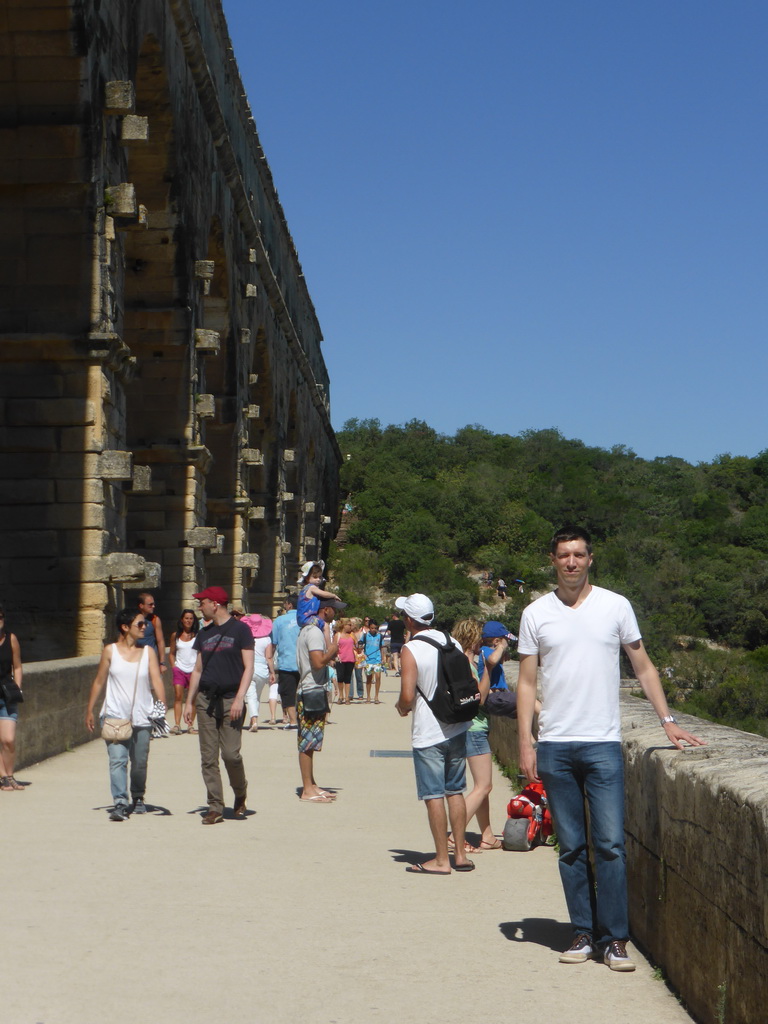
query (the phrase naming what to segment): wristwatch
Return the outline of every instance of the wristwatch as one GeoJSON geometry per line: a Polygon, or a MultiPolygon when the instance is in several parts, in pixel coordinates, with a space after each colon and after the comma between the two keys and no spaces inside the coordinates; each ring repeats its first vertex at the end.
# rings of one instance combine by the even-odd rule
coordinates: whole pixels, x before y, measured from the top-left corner
{"type": "Polygon", "coordinates": [[[675,717],[671,715],[660,718],[660,723],[663,726],[670,723],[677,724],[675,717]]]}

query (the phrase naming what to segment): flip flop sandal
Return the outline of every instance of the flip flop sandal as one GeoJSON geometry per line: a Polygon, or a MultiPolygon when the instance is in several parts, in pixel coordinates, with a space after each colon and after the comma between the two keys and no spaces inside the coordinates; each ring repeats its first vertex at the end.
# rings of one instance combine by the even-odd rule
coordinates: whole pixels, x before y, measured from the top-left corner
{"type": "MultiPolygon", "coordinates": [[[[479,848],[472,845],[472,844],[465,840],[464,848],[465,852],[474,854],[482,851],[479,848]]],[[[456,847],[453,838],[448,838],[448,847],[449,853],[455,853],[456,847]]]]}
{"type": "Polygon", "coordinates": [[[442,875],[446,876],[451,874],[451,871],[434,870],[425,868],[422,863],[406,867],[406,872],[411,873],[427,875],[442,875]]]}

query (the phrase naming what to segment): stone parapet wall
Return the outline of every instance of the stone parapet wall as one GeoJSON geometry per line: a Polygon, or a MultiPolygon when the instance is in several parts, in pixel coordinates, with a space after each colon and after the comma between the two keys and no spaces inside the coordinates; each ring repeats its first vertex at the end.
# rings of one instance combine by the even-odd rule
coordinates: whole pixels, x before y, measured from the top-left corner
{"type": "MultiPolygon", "coordinates": [[[[642,700],[622,694],[622,719],[625,768],[627,859],[631,934],[663,972],[697,1020],[707,1024],[755,1024],[768,1016],[768,899],[768,740],[684,715],[677,716],[684,728],[706,740],[707,747],[678,751],[668,745],[652,707],[642,700]]],[[[517,762],[517,729],[514,721],[493,719],[491,731],[492,749],[503,765],[517,762]]]]}
{"type": "Polygon", "coordinates": [[[19,707],[19,719],[16,736],[17,744],[17,767],[21,768],[64,752],[93,739],[85,726],[85,716],[89,692],[99,663],[99,657],[82,657],[58,661],[48,661],[24,665],[23,689],[25,702],[19,707]]]}

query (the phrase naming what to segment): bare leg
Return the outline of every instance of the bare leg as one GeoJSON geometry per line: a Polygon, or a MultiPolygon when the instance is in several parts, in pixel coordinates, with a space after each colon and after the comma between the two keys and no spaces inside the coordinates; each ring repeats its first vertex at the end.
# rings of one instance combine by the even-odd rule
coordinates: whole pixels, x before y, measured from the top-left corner
{"type": "Polygon", "coordinates": [[[374,673],[375,689],[375,700],[378,704],[379,700],[379,693],[381,682],[381,672],[374,673]]]}
{"type": "Polygon", "coordinates": [[[175,725],[177,729],[180,729],[182,716],[182,708],[186,695],[186,688],[179,686],[174,686],[174,715],[175,725]]]}
{"type": "Polygon", "coordinates": [[[451,868],[448,851],[447,836],[447,818],[444,798],[428,799],[424,801],[427,811],[429,824],[435,846],[436,854],[433,860],[425,862],[423,866],[428,870],[432,870],[450,872],[451,868]]]}
{"type": "Polygon", "coordinates": [[[313,758],[314,750],[306,753],[299,752],[299,764],[302,782],[302,790],[301,799],[316,802],[332,802],[332,798],[318,787],[314,780],[313,769],[313,758]]]}
{"type": "Polygon", "coordinates": [[[270,721],[273,722],[276,720],[276,715],[277,699],[269,698],[270,717],[270,721]]]}
{"type": "Polygon", "coordinates": [[[490,825],[489,806],[489,795],[492,789],[492,759],[490,754],[482,754],[468,757],[467,760],[475,786],[466,798],[466,819],[468,824],[475,815],[482,839],[487,845],[495,843],[495,837],[490,825]]]}
{"type": "Polygon", "coordinates": [[[366,691],[366,702],[370,703],[371,695],[371,690],[373,679],[372,674],[366,673],[365,679],[366,691]]]}
{"type": "Polygon", "coordinates": [[[16,722],[12,719],[5,719],[0,722],[0,774],[4,777],[13,775],[14,770],[16,745],[15,744],[16,722]]]}
{"type": "MultiPolygon", "coordinates": [[[[454,794],[445,798],[447,803],[451,829],[455,842],[455,849],[454,858],[457,866],[469,863],[465,850],[465,834],[467,817],[465,799],[463,794],[454,794]]],[[[444,842],[447,850],[447,836],[445,832],[445,816],[443,816],[444,842]]]]}

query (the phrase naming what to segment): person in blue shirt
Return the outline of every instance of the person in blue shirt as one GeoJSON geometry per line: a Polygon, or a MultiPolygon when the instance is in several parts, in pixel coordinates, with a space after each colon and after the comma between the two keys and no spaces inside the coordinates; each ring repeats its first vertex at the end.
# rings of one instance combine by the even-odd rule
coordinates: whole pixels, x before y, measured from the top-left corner
{"type": "Polygon", "coordinates": [[[318,562],[305,562],[301,568],[298,580],[300,587],[297,603],[297,620],[300,628],[310,624],[316,625],[324,631],[327,646],[331,643],[330,627],[321,621],[318,615],[320,601],[324,599],[335,599],[336,595],[329,591],[323,590],[320,585],[324,582],[323,575],[325,564],[322,560],[318,562]]]}
{"type": "MultiPolygon", "coordinates": [[[[507,628],[503,623],[492,620],[485,623],[482,628],[482,645],[478,656],[477,665],[478,674],[482,677],[486,659],[497,646],[505,639],[511,642],[517,639],[507,628]]],[[[491,669],[491,689],[504,690],[508,689],[503,669],[503,659],[491,669]]]]}
{"type": "Polygon", "coordinates": [[[275,618],[272,627],[272,642],[277,654],[277,666],[278,690],[283,711],[283,729],[297,729],[296,697],[299,678],[299,672],[296,651],[296,646],[301,627],[297,623],[297,597],[289,595],[284,598],[283,605],[284,613],[275,618]]]}
{"type": "Polygon", "coordinates": [[[371,703],[371,687],[375,682],[375,696],[374,703],[380,704],[379,693],[381,682],[382,660],[382,647],[383,639],[378,630],[378,624],[370,620],[367,634],[363,634],[360,641],[365,654],[365,662],[363,666],[363,672],[365,676],[366,690],[366,702],[371,703]]]}

